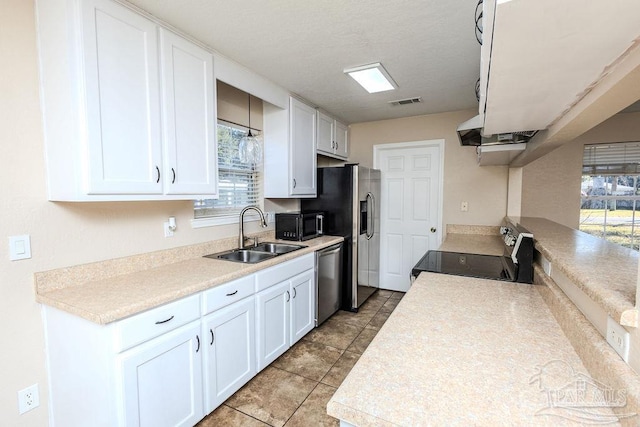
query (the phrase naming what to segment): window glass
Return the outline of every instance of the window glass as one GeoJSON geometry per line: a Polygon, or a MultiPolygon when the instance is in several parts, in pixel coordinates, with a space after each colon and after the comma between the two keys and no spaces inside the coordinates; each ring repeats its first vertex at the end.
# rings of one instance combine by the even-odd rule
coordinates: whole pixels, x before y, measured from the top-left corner
{"type": "Polygon", "coordinates": [[[583,172],[581,188],[581,203],[580,230],[635,250],[640,250],[640,219],[637,210],[640,206],[640,143],[636,142],[625,143],[586,145],[583,160],[583,172]]]}
{"type": "Polygon", "coordinates": [[[219,121],[217,126],[218,146],[218,181],[219,199],[213,199],[195,200],[194,205],[195,218],[230,216],[236,216],[246,205],[256,205],[261,207],[261,178],[262,163],[246,163],[241,161],[239,155],[239,143],[248,133],[247,129],[237,125],[219,121]]]}

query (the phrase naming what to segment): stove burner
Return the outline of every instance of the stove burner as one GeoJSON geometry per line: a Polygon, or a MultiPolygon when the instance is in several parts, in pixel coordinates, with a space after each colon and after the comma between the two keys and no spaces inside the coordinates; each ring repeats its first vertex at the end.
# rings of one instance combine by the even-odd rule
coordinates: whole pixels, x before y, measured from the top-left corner
{"type": "Polygon", "coordinates": [[[508,221],[505,226],[500,227],[500,233],[503,237],[504,247],[504,256],[438,251],[428,251],[412,269],[411,276],[416,277],[423,271],[515,282],[528,283],[533,283],[533,265],[534,243],[532,234],[508,221]]]}
{"type": "Polygon", "coordinates": [[[415,266],[412,271],[412,276],[416,277],[421,271],[425,271],[448,274],[489,279],[507,281],[515,281],[515,266],[509,257],[464,253],[436,251],[428,251],[415,266]]]}

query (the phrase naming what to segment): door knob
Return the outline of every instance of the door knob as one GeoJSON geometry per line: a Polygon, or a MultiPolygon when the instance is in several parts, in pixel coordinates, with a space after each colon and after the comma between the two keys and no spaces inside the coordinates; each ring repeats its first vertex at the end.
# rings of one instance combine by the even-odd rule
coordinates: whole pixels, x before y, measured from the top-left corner
{"type": "Polygon", "coordinates": [[[435,233],[437,231],[435,227],[431,227],[430,231],[433,233],[435,233]]]}

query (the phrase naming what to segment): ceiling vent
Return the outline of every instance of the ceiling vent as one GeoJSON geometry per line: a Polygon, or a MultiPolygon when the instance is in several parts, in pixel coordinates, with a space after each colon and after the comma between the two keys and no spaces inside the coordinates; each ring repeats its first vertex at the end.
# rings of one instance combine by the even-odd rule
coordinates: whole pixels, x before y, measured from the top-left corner
{"type": "Polygon", "coordinates": [[[409,104],[421,103],[423,102],[421,97],[417,97],[415,98],[410,98],[392,101],[389,101],[390,104],[394,106],[408,105],[409,104]]]}

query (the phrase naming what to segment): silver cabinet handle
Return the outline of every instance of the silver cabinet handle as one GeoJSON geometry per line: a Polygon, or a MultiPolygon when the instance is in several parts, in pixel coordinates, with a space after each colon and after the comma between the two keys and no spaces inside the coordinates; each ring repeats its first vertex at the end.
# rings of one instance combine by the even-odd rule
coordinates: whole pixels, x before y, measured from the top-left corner
{"type": "Polygon", "coordinates": [[[227,293],[226,296],[232,296],[238,293],[238,290],[235,290],[235,291],[231,293],[227,293]]]}
{"type": "Polygon", "coordinates": [[[196,335],[197,342],[197,346],[196,353],[199,352],[200,348],[200,340],[198,335],[196,335]]]}
{"type": "Polygon", "coordinates": [[[434,233],[438,230],[434,227],[431,227],[430,231],[432,232],[430,233],[434,233]]]}
{"type": "Polygon", "coordinates": [[[293,298],[296,298],[297,292],[296,293],[296,289],[294,286],[293,291],[293,298]]]}
{"type": "Polygon", "coordinates": [[[210,329],[211,336],[211,340],[210,345],[213,345],[214,341],[214,333],[212,329],[210,329]]]}
{"type": "Polygon", "coordinates": [[[158,166],[156,164],[157,178],[156,183],[159,183],[160,179],[160,170],[158,166]]]}
{"type": "Polygon", "coordinates": [[[286,293],[287,297],[286,301],[289,302],[290,300],[290,293],[287,289],[286,293]]]}
{"type": "Polygon", "coordinates": [[[296,180],[294,177],[293,182],[293,188],[296,188],[297,182],[296,184],[296,180]]]}
{"type": "Polygon", "coordinates": [[[171,168],[172,173],[173,175],[172,180],[172,184],[175,184],[176,177],[176,173],[174,168],[171,168]]]}

